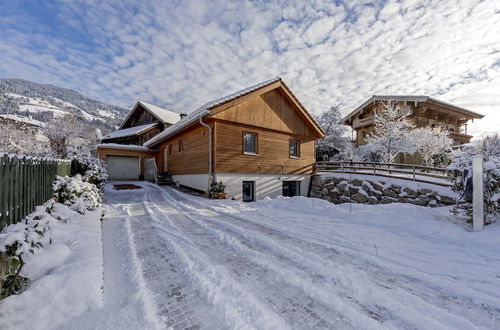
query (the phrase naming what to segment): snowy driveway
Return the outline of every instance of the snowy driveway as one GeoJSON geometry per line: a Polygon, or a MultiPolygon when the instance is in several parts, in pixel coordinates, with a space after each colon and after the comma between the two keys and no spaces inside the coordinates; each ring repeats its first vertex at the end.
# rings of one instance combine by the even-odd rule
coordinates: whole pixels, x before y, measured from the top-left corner
{"type": "Polygon", "coordinates": [[[496,227],[476,235],[455,224],[437,211],[411,205],[374,206],[354,205],[351,214],[347,205],[337,206],[318,200],[299,198],[270,200],[247,204],[233,201],[213,201],[187,195],[172,189],[141,182],[144,189],[113,191],[108,183],[104,198],[110,209],[110,216],[103,224],[105,268],[105,303],[109,304],[119,293],[110,275],[126,268],[133,275],[122,279],[124,286],[137,287],[137,302],[146,316],[141,325],[129,323],[128,328],[152,327],[182,329],[380,329],[393,328],[449,329],[500,328],[500,256],[487,248],[498,248],[500,231],[496,227]],[[121,266],[109,262],[109,258],[118,258],[110,230],[120,230],[128,242],[129,251],[121,266]]]}

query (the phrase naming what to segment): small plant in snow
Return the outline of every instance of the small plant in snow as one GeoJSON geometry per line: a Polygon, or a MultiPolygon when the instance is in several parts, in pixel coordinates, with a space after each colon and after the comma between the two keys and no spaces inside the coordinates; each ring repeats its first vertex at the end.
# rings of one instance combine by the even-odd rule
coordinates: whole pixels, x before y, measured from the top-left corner
{"type": "Polygon", "coordinates": [[[101,206],[102,202],[99,189],[93,184],[83,181],[81,175],[77,174],[75,177],[61,177],[57,176],[54,185],[53,183],[54,197],[55,201],[69,207],[73,210],[81,214],[85,214],[88,210],[93,210],[101,206]]]}
{"type": "Polygon", "coordinates": [[[497,221],[500,215],[500,137],[497,133],[496,135],[488,136],[482,139],[478,145],[467,145],[462,147],[462,151],[455,153],[451,164],[447,168],[453,179],[453,184],[452,189],[461,194],[461,197],[452,211],[453,213],[467,216],[471,222],[472,218],[472,202],[471,197],[466,189],[472,180],[472,157],[476,155],[482,155],[484,163],[484,207],[485,219],[486,225],[497,221]]]}
{"type": "Polygon", "coordinates": [[[209,191],[209,195],[211,198],[215,198],[217,194],[223,194],[225,191],[226,186],[222,181],[216,182],[217,181],[212,181],[210,184],[209,191]]]}

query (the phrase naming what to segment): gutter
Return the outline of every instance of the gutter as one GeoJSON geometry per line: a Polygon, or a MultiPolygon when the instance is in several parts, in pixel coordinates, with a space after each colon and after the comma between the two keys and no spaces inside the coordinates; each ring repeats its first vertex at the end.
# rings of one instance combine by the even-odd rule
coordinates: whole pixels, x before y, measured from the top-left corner
{"type": "Polygon", "coordinates": [[[209,154],[208,155],[208,172],[209,176],[208,177],[208,181],[207,192],[208,192],[210,188],[210,184],[213,178],[212,163],[212,127],[203,121],[203,116],[204,116],[209,113],[207,112],[209,111],[205,112],[202,112],[199,116],[199,120],[200,124],[208,129],[208,150],[209,154]]]}

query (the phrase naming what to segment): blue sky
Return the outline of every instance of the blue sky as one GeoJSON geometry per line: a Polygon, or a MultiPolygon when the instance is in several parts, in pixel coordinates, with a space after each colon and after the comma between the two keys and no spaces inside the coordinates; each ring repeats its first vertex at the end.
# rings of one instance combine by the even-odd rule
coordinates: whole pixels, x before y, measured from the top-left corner
{"type": "Polygon", "coordinates": [[[459,0],[455,1],[290,1],[263,1],[63,0],[37,0],[21,1],[5,0],[0,3],[0,77],[15,77],[75,89],[86,95],[114,104],[130,107],[138,99],[181,112],[187,112],[210,100],[275,76],[280,76],[311,112],[316,113],[333,105],[339,105],[344,114],[374,94],[426,94],[483,113],[487,118],[475,122],[471,129],[473,133],[500,131],[500,7],[500,1],[459,0]]]}

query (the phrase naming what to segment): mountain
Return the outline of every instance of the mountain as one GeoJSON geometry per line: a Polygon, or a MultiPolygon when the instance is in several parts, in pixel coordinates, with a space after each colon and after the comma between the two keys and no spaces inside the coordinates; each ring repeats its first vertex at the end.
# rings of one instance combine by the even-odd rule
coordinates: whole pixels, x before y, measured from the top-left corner
{"type": "Polygon", "coordinates": [[[24,80],[18,79],[0,79],[0,116],[21,121],[30,121],[34,123],[46,122],[54,118],[61,118],[71,114],[78,124],[90,135],[98,128],[105,132],[113,131],[127,115],[130,110],[117,106],[109,105],[99,101],[86,97],[75,91],[47,84],[39,84],[24,80]]]}

